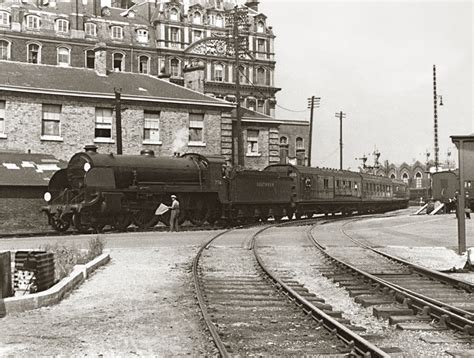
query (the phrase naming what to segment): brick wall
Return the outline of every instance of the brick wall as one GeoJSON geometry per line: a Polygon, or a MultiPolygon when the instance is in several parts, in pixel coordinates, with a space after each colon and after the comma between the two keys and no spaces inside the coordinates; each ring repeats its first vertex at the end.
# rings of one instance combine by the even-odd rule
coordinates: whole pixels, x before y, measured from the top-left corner
{"type": "Polygon", "coordinates": [[[26,231],[36,231],[34,232],[49,230],[53,230],[48,226],[47,217],[41,211],[41,207],[46,204],[44,200],[39,198],[35,199],[15,198],[0,198],[0,233],[6,233],[26,231]]]}
{"type": "MultiPolygon", "coordinates": [[[[0,150],[15,150],[23,152],[29,150],[34,153],[52,154],[59,159],[68,160],[75,153],[82,150],[84,145],[93,143],[99,147],[99,152],[116,152],[116,143],[99,143],[94,143],[95,116],[95,107],[113,108],[113,102],[73,101],[67,98],[40,96],[31,97],[0,93],[0,99],[6,100],[5,119],[5,131],[8,138],[0,139],[0,150]],[[55,104],[61,104],[62,108],[61,119],[61,141],[41,140],[42,103],[55,104]]],[[[208,110],[204,112],[204,138],[205,146],[188,147],[189,125],[189,111],[197,112],[195,108],[177,108],[153,106],[149,105],[140,106],[123,102],[122,120],[123,154],[137,154],[143,149],[153,149],[157,155],[172,155],[176,150],[176,142],[181,138],[185,144],[178,149],[179,152],[195,152],[203,154],[221,154],[221,112],[208,110]],[[160,111],[160,134],[161,144],[143,144],[144,110],[160,111]]],[[[112,126],[112,138],[115,139],[115,122],[112,126]]]]}

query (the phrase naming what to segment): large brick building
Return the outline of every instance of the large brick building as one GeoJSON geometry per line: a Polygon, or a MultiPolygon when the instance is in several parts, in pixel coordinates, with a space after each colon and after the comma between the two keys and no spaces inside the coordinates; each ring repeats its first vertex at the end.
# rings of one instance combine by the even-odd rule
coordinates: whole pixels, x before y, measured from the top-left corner
{"type": "MultiPolygon", "coordinates": [[[[134,2],[123,0],[83,0],[79,1],[61,0],[2,0],[0,4],[0,59],[49,65],[85,68],[94,68],[94,45],[99,42],[106,43],[106,59],[107,69],[142,74],[171,76],[171,82],[184,85],[184,68],[191,63],[200,62],[205,63],[204,92],[210,96],[235,101],[234,61],[227,44],[227,16],[236,3],[230,0],[175,0],[163,1],[139,0],[134,2]]],[[[249,28],[246,33],[247,53],[241,58],[239,71],[243,107],[274,117],[275,93],[279,90],[274,83],[275,63],[273,49],[274,35],[265,15],[258,11],[258,1],[247,1],[244,6],[249,15],[245,17],[249,28]]]]}

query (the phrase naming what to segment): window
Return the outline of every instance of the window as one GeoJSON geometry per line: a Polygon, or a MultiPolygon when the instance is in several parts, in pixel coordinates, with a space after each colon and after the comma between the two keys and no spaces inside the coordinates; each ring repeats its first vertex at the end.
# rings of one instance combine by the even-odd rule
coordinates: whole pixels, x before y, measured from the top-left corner
{"type": "Polygon", "coordinates": [[[280,138],[280,145],[288,145],[288,141],[287,137],[283,136],[280,138]]]}
{"type": "Polygon", "coordinates": [[[40,46],[37,44],[29,44],[28,47],[28,51],[27,56],[28,54],[28,59],[27,59],[29,63],[37,64],[40,63],[40,46]]]}
{"type": "Polygon", "coordinates": [[[171,70],[170,72],[171,76],[176,77],[177,77],[180,75],[179,66],[179,60],[177,59],[172,59],[170,62],[170,66],[171,70]]]}
{"type": "Polygon", "coordinates": [[[284,136],[283,136],[281,137],[280,138],[280,163],[285,164],[288,162],[289,151],[288,144],[288,138],[284,136]]]}
{"type": "Polygon", "coordinates": [[[175,27],[171,27],[170,30],[170,38],[172,42],[179,42],[179,29],[175,27]]]}
{"type": "Polygon", "coordinates": [[[114,53],[113,56],[113,67],[114,71],[122,71],[124,70],[123,65],[124,67],[124,55],[120,53],[114,53]]]}
{"type": "Polygon", "coordinates": [[[160,123],[160,113],[146,112],[144,114],[144,142],[155,142],[155,143],[160,141],[159,125],[160,123]]]}
{"type": "Polygon", "coordinates": [[[304,149],[304,142],[302,138],[301,137],[297,137],[296,140],[296,150],[300,150],[304,149]]]}
{"type": "Polygon", "coordinates": [[[222,82],[223,80],[223,66],[220,64],[216,64],[214,68],[214,80],[217,81],[222,82]]]}
{"type": "Polygon", "coordinates": [[[197,41],[201,40],[203,37],[203,32],[198,30],[193,30],[192,35],[193,33],[193,40],[194,42],[197,41]]]}
{"type": "Polygon", "coordinates": [[[416,180],[416,188],[422,188],[422,174],[419,172],[417,172],[415,176],[416,180]]]}
{"type": "Polygon", "coordinates": [[[408,175],[409,174],[405,173],[402,175],[402,179],[405,184],[408,184],[409,178],[408,179],[408,175]]]}
{"type": "Polygon", "coordinates": [[[247,154],[258,154],[258,141],[259,131],[257,130],[252,130],[248,129],[247,132],[247,154]]]}
{"type": "Polygon", "coordinates": [[[89,68],[94,69],[95,67],[95,55],[94,50],[87,50],[86,53],[86,58],[85,60],[86,64],[86,68],[89,68]]]}
{"type": "Polygon", "coordinates": [[[10,59],[10,44],[8,41],[4,40],[0,40],[0,60],[6,60],[10,59]]]}
{"type": "Polygon", "coordinates": [[[215,21],[215,25],[218,27],[223,27],[224,23],[223,22],[223,17],[219,14],[217,15],[216,16],[215,21]]]}
{"type": "Polygon", "coordinates": [[[41,135],[48,137],[60,137],[60,123],[61,105],[43,104],[42,107],[42,130],[41,135]]]}
{"type": "Polygon", "coordinates": [[[265,69],[260,67],[257,70],[257,84],[264,85],[266,84],[265,69]]]}
{"type": "Polygon", "coordinates": [[[395,179],[396,178],[395,174],[392,173],[390,176],[391,179],[395,179]]]}
{"type": "Polygon", "coordinates": [[[173,7],[170,11],[170,20],[174,21],[178,21],[178,11],[174,8],[173,7]]]}
{"type": "Polygon", "coordinates": [[[261,113],[264,113],[265,105],[265,100],[260,100],[260,98],[257,102],[257,111],[261,113]]]}
{"type": "Polygon", "coordinates": [[[189,141],[190,143],[195,142],[202,143],[204,142],[203,138],[204,116],[203,114],[198,114],[190,113],[189,118],[189,141]]]}
{"type": "Polygon", "coordinates": [[[88,22],[90,23],[85,23],[85,34],[88,36],[96,37],[97,35],[97,28],[96,24],[92,23],[88,22]]]}
{"type": "Polygon", "coordinates": [[[69,49],[64,47],[60,47],[57,51],[57,64],[60,66],[69,66],[70,64],[70,51],[69,49]]]}
{"type": "Polygon", "coordinates": [[[0,26],[9,26],[10,24],[10,14],[8,12],[4,11],[0,11],[0,26]]]}
{"type": "Polygon", "coordinates": [[[112,109],[104,108],[96,108],[95,117],[96,115],[95,124],[95,138],[99,138],[112,139],[112,109]]]}
{"type": "Polygon", "coordinates": [[[324,189],[328,189],[329,187],[329,179],[323,179],[323,187],[324,189]]]}
{"type": "Polygon", "coordinates": [[[138,29],[137,32],[137,41],[143,43],[147,43],[149,39],[148,34],[148,30],[144,29],[138,29]]]}
{"type": "Polygon", "coordinates": [[[263,53],[266,52],[266,43],[265,39],[257,39],[257,50],[259,53],[263,53]]]}
{"type": "Polygon", "coordinates": [[[263,21],[259,21],[257,24],[257,32],[260,33],[264,33],[265,29],[265,25],[264,25],[263,21]]]}
{"type": "Polygon", "coordinates": [[[58,33],[68,33],[69,31],[69,23],[67,20],[63,19],[58,19],[56,22],[55,26],[58,33]]]}
{"type": "Polygon", "coordinates": [[[0,136],[4,137],[5,135],[5,112],[6,102],[4,101],[0,101],[0,136]]]}
{"type": "Polygon", "coordinates": [[[31,15],[27,15],[26,18],[26,25],[27,29],[34,30],[38,30],[40,27],[40,18],[37,16],[31,15]]]}
{"type": "Polygon", "coordinates": [[[149,72],[149,57],[145,56],[139,56],[139,73],[146,74],[150,73],[149,72]]]}
{"type": "Polygon", "coordinates": [[[247,81],[247,79],[245,67],[241,66],[239,66],[239,82],[242,83],[246,83],[247,81]]]}
{"type": "Polygon", "coordinates": [[[201,24],[202,22],[202,16],[200,12],[196,11],[195,13],[194,11],[193,18],[193,23],[196,24],[201,24]]]}
{"type": "Polygon", "coordinates": [[[123,28],[119,26],[112,26],[111,29],[111,35],[112,39],[121,40],[123,39],[123,28]]]}

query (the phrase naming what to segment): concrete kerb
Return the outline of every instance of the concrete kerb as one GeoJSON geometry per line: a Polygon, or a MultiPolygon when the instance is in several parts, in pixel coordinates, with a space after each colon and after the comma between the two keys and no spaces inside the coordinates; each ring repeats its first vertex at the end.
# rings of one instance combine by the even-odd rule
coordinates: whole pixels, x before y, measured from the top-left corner
{"type": "Polygon", "coordinates": [[[2,306],[2,314],[21,312],[55,304],[59,302],[70,292],[83,282],[94,270],[110,261],[110,253],[106,252],[84,265],[76,265],[73,270],[69,275],[47,290],[41,292],[23,296],[9,297],[2,300],[0,298],[0,306],[2,306]]]}

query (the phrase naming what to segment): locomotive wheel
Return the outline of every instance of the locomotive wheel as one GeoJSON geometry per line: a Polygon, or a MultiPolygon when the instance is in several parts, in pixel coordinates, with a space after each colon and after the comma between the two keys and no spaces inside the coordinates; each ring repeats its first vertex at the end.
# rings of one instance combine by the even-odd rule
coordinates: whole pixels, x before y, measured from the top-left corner
{"type": "Polygon", "coordinates": [[[155,226],[159,219],[158,217],[154,215],[154,211],[150,210],[140,210],[135,214],[133,219],[133,223],[141,229],[143,229],[155,226]]]}
{"type": "Polygon", "coordinates": [[[209,209],[205,204],[205,203],[200,200],[198,201],[197,201],[196,205],[190,213],[189,212],[190,216],[189,219],[193,225],[200,226],[202,226],[205,221],[209,215],[209,209]]]}
{"type": "Polygon", "coordinates": [[[81,233],[87,233],[89,230],[89,225],[83,224],[81,218],[81,214],[79,213],[75,213],[72,218],[72,219],[75,229],[81,233]]]}
{"type": "Polygon", "coordinates": [[[115,219],[115,223],[113,225],[113,229],[116,230],[121,231],[125,231],[130,224],[131,224],[132,220],[131,214],[123,212],[116,215],[115,219]]]}
{"type": "Polygon", "coordinates": [[[70,226],[70,218],[68,217],[57,217],[53,215],[50,215],[48,219],[49,219],[49,223],[53,228],[55,230],[59,232],[64,232],[68,230],[70,226]]]}

